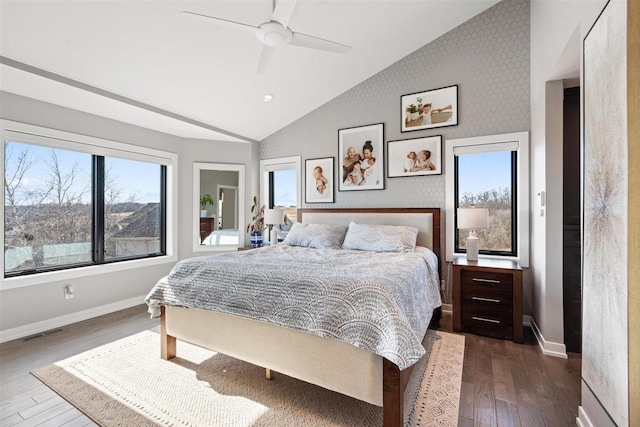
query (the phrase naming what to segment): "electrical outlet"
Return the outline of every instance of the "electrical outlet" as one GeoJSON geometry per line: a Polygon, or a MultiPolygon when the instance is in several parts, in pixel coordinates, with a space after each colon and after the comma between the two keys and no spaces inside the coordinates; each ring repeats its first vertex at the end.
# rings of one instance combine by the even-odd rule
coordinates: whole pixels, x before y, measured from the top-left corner
{"type": "Polygon", "coordinates": [[[66,300],[71,299],[74,297],[74,289],[73,285],[66,285],[64,289],[64,297],[66,300]]]}
{"type": "Polygon", "coordinates": [[[446,288],[446,282],[443,278],[441,281],[441,289],[443,292],[446,288]]]}

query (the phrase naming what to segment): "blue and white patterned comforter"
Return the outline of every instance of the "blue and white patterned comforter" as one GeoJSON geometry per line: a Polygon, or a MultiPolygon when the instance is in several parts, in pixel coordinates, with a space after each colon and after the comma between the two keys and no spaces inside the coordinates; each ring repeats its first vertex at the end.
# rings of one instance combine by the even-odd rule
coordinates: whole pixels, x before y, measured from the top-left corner
{"type": "Polygon", "coordinates": [[[159,281],[146,298],[150,313],[159,315],[159,306],[166,305],[203,309],[241,316],[343,341],[386,358],[403,370],[416,362],[426,353],[421,342],[435,308],[441,305],[437,256],[427,249],[418,247],[413,253],[382,253],[348,250],[303,248],[285,245],[187,259],[177,263],[169,275],[159,281]]]}

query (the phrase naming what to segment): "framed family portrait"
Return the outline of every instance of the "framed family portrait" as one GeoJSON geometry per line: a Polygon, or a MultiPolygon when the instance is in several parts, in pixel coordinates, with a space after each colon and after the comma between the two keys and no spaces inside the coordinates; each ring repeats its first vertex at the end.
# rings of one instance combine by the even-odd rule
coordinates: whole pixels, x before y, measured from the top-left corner
{"type": "Polygon", "coordinates": [[[402,120],[401,131],[406,132],[433,128],[458,125],[458,85],[454,85],[446,87],[409,94],[401,96],[401,114],[402,120]]]}
{"type": "Polygon", "coordinates": [[[438,175],[442,173],[442,135],[394,141],[388,141],[387,145],[388,165],[387,169],[389,178],[428,175],[438,175]]]}
{"type": "Polygon", "coordinates": [[[339,185],[339,191],[355,191],[384,189],[384,125],[380,123],[371,125],[338,130],[338,158],[342,168],[338,171],[339,185]]]}
{"type": "Polygon", "coordinates": [[[305,160],[305,203],[334,203],[334,165],[335,161],[333,157],[325,158],[309,159],[305,160]]]}

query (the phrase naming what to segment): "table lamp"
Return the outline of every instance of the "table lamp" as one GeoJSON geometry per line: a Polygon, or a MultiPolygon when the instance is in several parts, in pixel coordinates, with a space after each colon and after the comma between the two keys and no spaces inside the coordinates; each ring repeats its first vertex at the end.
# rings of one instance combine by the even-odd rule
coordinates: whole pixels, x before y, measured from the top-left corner
{"type": "Polygon", "coordinates": [[[264,209],[264,223],[269,226],[270,230],[270,243],[272,246],[277,244],[277,233],[274,227],[276,225],[280,225],[284,223],[284,211],[281,209],[264,209]]]}
{"type": "Polygon", "coordinates": [[[457,229],[462,230],[466,229],[470,230],[466,245],[466,258],[470,261],[478,261],[479,244],[478,239],[475,233],[476,229],[488,229],[488,209],[484,208],[458,208],[457,213],[457,229]]]}

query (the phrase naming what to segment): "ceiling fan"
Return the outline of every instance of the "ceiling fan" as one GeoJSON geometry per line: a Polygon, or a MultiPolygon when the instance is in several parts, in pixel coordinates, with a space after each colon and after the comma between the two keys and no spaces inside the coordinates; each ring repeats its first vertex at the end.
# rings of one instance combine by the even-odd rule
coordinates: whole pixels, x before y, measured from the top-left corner
{"type": "Polygon", "coordinates": [[[264,72],[276,48],[287,44],[338,53],[347,53],[352,47],[332,41],[292,31],[288,25],[298,0],[273,0],[273,11],[271,19],[257,27],[224,19],[186,11],[180,12],[184,15],[229,28],[255,33],[258,40],[264,44],[259,61],[257,70],[260,74],[264,72]]]}

